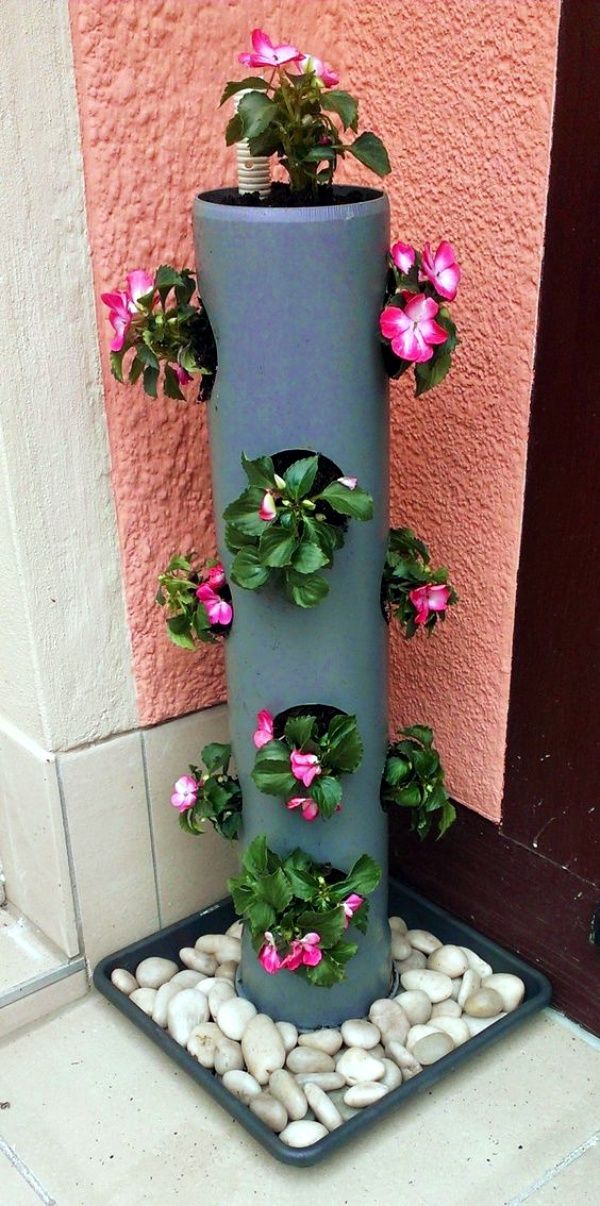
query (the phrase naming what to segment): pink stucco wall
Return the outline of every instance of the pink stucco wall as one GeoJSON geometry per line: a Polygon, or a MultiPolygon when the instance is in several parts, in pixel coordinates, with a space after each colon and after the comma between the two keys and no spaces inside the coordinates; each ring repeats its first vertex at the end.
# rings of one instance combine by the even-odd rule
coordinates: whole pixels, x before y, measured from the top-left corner
{"type": "MultiPolygon", "coordinates": [[[[300,5],[240,0],[70,0],[82,131],[89,227],[97,292],[116,285],[132,267],[154,268],[159,262],[191,263],[190,201],[196,190],[234,181],[233,157],[224,147],[218,100],[223,81],[237,74],[236,52],[248,43],[248,30],[257,24],[329,59],[361,102],[362,123],[385,136],[395,170],[388,182],[395,236],[408,241],[449,237],[458,249],[465,277],[455,309],[463,340],[450,381],[416,403],[406,379],[393,387],[393,522],[413,525],[430,542],[436,558],[450,564],[461,599],[460,608],[435,639],[404,643],[393,633],[392,720],[433,722],[455,796],[495,819],[500,813],[515,593],[537,297],[542,249],[559,0],[403,0],[310,0],[300,5]]],[[[98,308],[115,491],[142,724],[150,723],[224,699],[223,667],[218,650],[189,656],[166,644],[161,616],[153,601],[155,575],[174,549],[210,548],[211,505],[205,422],[202,407],[145,399],[140,388],[118,388],[109,376],[105,314],[98,308]]],[[[372,183],[368,173],[352,167],[352,179],[372,183]]]]}

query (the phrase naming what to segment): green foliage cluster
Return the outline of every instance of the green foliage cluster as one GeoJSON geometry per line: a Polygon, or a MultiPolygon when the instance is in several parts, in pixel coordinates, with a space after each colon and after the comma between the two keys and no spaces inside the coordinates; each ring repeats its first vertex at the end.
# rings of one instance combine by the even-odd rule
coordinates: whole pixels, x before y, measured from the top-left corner
{"type": "Polygon", "coordinates": [[[203,570],[217,564],[217,559],[211,559],[195,567],[193,560],[196,556],[193,552],[187,555],[175,555],[170,561],[165,571],[158,576],[159,588],[155,598],[156,603],[165,608],[167,633],[170,640],[179,647],[195,650],[199,642],[213,644],[217,641],[219,635],[226,635],[222,627],[211,624],[204,605],[196,596],[196,590],[202,579],[203,570]]]}
{"type": "Polygon", "coordinates": [[[431,728],[422,724],[399,729],[399,739],[390,745],[384,769],[381,792],[382,807],[387,810],[394,805],[411,809],[411,826],[422,839],[428,835],[434,822],[438,823],[438,838],[444,834],[456,818],[456,810],[449,797],[445,787],[444,771],[438,753],[433,745],[433,734],[431,728]]]}
{"type": "Polygon", "coordinates": [[[320,736],[315,715],[302,715],[291,717],[286,722],[283,739],[271,741],[257,751],[252,777],[257,787],[266,794],[287,800],[295,796],[304,795],[311,797],[318,806],[320,817],[328,820],[342,802],[342,788],[339,778],[341,774],[354,772],[362,761],[363,745],[359,734],[355,716],[340,713],[334,716],[320,736]],[[317,755],[323,772],[306,788],[293,775],[290,768],[290,754],[294,748],[304,753],[317,755]]]}
{"type": "Polygon", "coordinates": [[[424,629],[431,635],[439,620],[445,620],[445,611],[436,612],[431,611],[425,624],[419,625],[415,624],[416,608],[409,596],[412,591],[424,585],[447,585],[450,590],[447,606],[454,604],[459,600],[457,594],[449,582],[449,570],[443,566],[433,569],[428,546],[409,528],[390,529],[382,582],[382,604],[388,618],[392,616],[399,621],[408,640],[420,629],[424,629]]]}
{"type": "Polygon", "coordinates": [[[388,270],[384,306],[396,306],[403,310],[406,302],[405,294],[423,294],[434,299],[439,307],[434,321],[448,333],[447,341],[434,347],[432,358],[422,363],[416,363],[402,359],[395,355],[387,341],[382,336],[384,365],[390,378],[397,379],[414,367],[415,379],[415,396],[419,397],[441,383],[449,373],[452,363],[452,356],[459,343],[456,325],[451,316],[447,301],[437,293],[434,285],[428,280],[419,280],[421,260],[420,252],[415,252],[415,261],[409,272],[402,272],[393,261],[392,256],[388,253],[388,270]]]}
{"type": "Polygon", "coordinates": [[[205,822],[209,822],[220,835],[229,840],[238,838],[241,821],[242,799],[238,778],[229,771],[231,756],[231,745],[221,743],[210,743],[201,750],[202,767],[190,765],[190,773],[199,785],[197,801],[193,807],[180,813],[179,822],[184,832],[195,835],[204,833],[205,822]]]}

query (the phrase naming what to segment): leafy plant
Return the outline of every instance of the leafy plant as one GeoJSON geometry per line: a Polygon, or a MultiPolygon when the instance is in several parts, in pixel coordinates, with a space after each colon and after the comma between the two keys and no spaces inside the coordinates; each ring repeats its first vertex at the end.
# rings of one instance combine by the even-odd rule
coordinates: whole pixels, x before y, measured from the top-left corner
{"type": "Polygon", "coordinates": [[[318,938],[321,957],[316,966],[301,965],[289,968],[316,985],[328,987],[346,978],[345,966],[357,951],[357,944],[346,940],[345,933],[350,924],[365,933],[368,921],[368,895],[374,891],[381,879],[381,870],[370,856],[362,855],[347,873],[315,861],[299,848],[284,859],[269,849],[265,834],[256,837],[244,855],[241,874],[229,881],[235,910],[248,923],[255,951],[262,952],[266,940],[275,949],[280,965],[272,970],[283,970],[283,963],[307,935],[318,938]]]}
{"type": "Polygon", "coordinates": [[[198,643],[215,643],[219,636],[227,636],[231,628],[233,613],[231,602],[231,593],[227,584],[223,567],[216,558],[205,561],[198,567],[194,566],[195,553],[187,555],[176,555],[170,561],[165,571],[158,576],[159,588],[155,601],[167,611],[166,625],[169,638],[174,644],[187,649],[195,649],[198,643]]]}
{"type": "Polygon", "coordinates": [[[118,382],[123,383],[125,371],[129,383],[133,384],[141,377],[146,394],[156,399],[163,365],[162,387],[165,397],[184,400],[181,387],[191,382],[196,374],[200,375],[199,400],[207,400],[210,396],[217,365],[216,346],[210,323],[199,297],[192,303],[196,282],[194,274],[187,268],[178,271],[169,265],[162,265],[153,278],[140,269],[128,274],[126,290],[102,294],[102,300],[110,307],[109,318],[115,332],[111,345],[111,370],[118,382]],[[130,351],[134,353],[126,370],[123,362],[130,351]]]}
{"type": "Polygon", "coordinates": [[[304,608],[316,606],[328,595],[329,585],[319,570],[332,566],[335,551],[343,546],[345,521],[349,517],[365,522],[373,517],[373,500],[369,493],[357,485],[355,478],[333,478],[321,489],[314,489],[318,470],[325,459],[314,453],[295,461],[280,475],[276,473],[273,461],[268,455],[250,461],[243,453],[242,464],[250,485],[224,511],[226,545],[235,554],[231,569],[231,580],[244,589],[257,590],[270,581],[282,589],[291,603],[304,608]]]}
{"type": "Polygon", "coordinates": [[[453,354],[458,343],[457,329],[447,305],[456,295],[461,274],[452,245],[443,240],[434,254],[427,242],[421,254],[408,244],[396,243],[389,254],[384,307],[380,317],[380,327],[383,343],[385,368],[390,378],[397,379],[413,366],[415,375],[415,395],[420,396],[442,382],[450,370],[453,354]]]}
{"type": "Polygon", "coordinates": [[[190,765],[190,776],[185,776],[175,784],[171,801],[180,811],[179,823],[184,832],[196,835],[204,833],[204,823],[209,822],[222,837],[232,840],[238,837],[241,822],[242,798],[238,777],[229,773],[232,747],[228,744],[210,743],[201,752],[202,767],[190,765]],[[184,797],[179,804],[175,797],[184,797]],[[185,799],[194,801],[188,804],[185,799]],[[185,782],[185,789],[181,786],[185,782]]]}
{"type": "MultiPolygon", "coordinates": [[[[359,734],[355,716],[337,713],[326,723],[320,723],[315,715],[308,714],[292,715],[286,721],[282,737],[265,742],[257,751],[252,777],[257,787],[266,794],[283,798],[288,808],[300,807],[305,820],[314,820],[318,816],[328,820],[342,805],[342,787],[339,776],[356,770],[362,761],[363,745],[359,734]]],[[[263,712],[259,716],[270,716],[263,712]]]]}
{"type": "Polygon", "coordinates": [[[459,601],[456,592],[448,582],[449,572],[444,565],[435,569],[430,565],[430,554],[427,545],[409,528],[390,529],[381,590],[382,605],[387,617],[394,616],[400,623],[408,640],[421,628],[431,634],[439,620],[445,620],[447,607],[459,601]]]}
{"type": "Polygon", "coordinates": [[[252,156],[275,156],[288,173],[292,192],[316,197],[319,185],[331,185],[339,158],[350,154],[382,178],[391,171],[388,154],[381,140],[371,132],[358,133],[358,104],[350,94],[335,87],[339,78],[326,63],[291,46],[273,46],[265,32],[257,29],[252,32],[253,53],[240,55],[240,61],[249,66],[267,70],[269,78],[251,77],[227,83],[221,99],[221,105],[238,92],[244,92],[237,111],[226,127],[227,146],[247,138],[252,156]],[[357,136],[345,143],[343,135],[348,131],[357,136]]]}
{"type": "Polygon", "coordinates": [[[439,755],[433,744],[433,732],[428,726],[415,725],[399,730],[399,739],[390,745],[384,768],[381,791],[382,806],[386,810],[395,805],[412,809],[411,826],[422,839],[428,835],[435,820],[438,825],[438,838],[442,836],[456,819],[456,810],[449,797],[445,787],[444,774],[439,755]]]}

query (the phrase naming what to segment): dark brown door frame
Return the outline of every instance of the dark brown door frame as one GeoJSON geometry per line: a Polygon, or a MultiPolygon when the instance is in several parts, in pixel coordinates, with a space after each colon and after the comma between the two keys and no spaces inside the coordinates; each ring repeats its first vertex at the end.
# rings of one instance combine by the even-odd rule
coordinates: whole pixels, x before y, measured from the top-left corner
{"type": "Polygon", "coordinates": [[[599,454],[600,366],[600,4],[595,0],[563,0],[560,20],[556,94],[546,230],[515,623],[503,814],[499,828],[462,807],[456,825],[442,842],[418,844],[398,817],[392,822],[392,864],[395,871],[472,924],[544,969],[553,983],[556,1005],[590,1028],[600,1032],[600,946],[593,943],[594,916],[600,905],[600,606],[600,458],[599,454]]]}

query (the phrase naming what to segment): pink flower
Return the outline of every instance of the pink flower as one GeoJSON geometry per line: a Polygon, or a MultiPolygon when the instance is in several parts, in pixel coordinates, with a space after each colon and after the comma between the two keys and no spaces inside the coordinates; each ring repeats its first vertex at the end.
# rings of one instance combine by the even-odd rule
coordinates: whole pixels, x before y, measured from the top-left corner
{"type": "Polygon", "coordinates": [[[258,959],[267,973],[271,975],[275,974],[281,970],[285,965],[285,961],[281,959],[276,946],[275,941],[271,932],[266,931],[264,934],[265,941],[258,952],[258,959]]]}
{"type": "Polygon", "coordinates": [[[282,44],[275,46],[265,32],[256,27],[252,32],[251,37],[253,48],[253,53],[242,53],[238,56],[239,62],[251,67],[280,67],[290,62],[302,60],[302,56],[296,47],[290,45],[282,44]]]}
{"type": "Polygon", "coordinates": [[[233,609],[231,605],[214,592],[207,580],[199,585],[196,591],[196,596],[203,604],[209,620],[211,624],[227,625],[232,622],[233,614],[233,609]]]}
{"type": "Polygon", "coordinates": [[[329,64],[325,62],[316,56],[307,54],[300,57],[298,64],[300,71],[304,73],[313,72],[317,78],[326,88],[335,87],[339,82],[339,77],[329,64]]]}
{"type": "Polygon", "coordinates": [[[201,780],[199,784],[196,779],[188,775],[184,775],[178,779],[174,785],[173,791],[171,797],[171,803],[179,812],[183,812],[192,807],[196,804],[198,789],[203,784],[201,780]]]}
{"type": "Polygon", "coordinates": [[[380,330],[384,337],[390,340],[393,353],[404,360],[420,363],[430,360],[433,354],[433,346],[444,343],[448,337],[447,333],[434,319],[439,310],[438,303],[422,294],[409,296],[404,309],[393,306],[386,307],[380,315],[380,330]]]}
{"type": "Polygon", "coordinates": [[[321,939],[319,934],[315,932],[310,932],[298,941],[302,952],[302,964],[308,966],[316,966],[322,961],[323,953],[319,945],[321,939]]]}
{"type": "Polygon", "coordinates": [[[395,265],[403,273],[408,273],[414,264],[415,260],[415,250],[410,246],[399,241],[392,246],[391,251],[391,255],[395,265]]]}
{"type": "Polygon", "coordinates": [[[206,581],[214,591],[225,585],[226,580],[225,571],[222,563],[218,562],[217,564],[209,568],[206,575],[206,581]]]}
{"type": "Polygon", "coordinates": [[[114,330],[115,334],[110,345],[111,351],[119,352],[123,347],[128,330],[131,323],[130,298],[126,291],[101,293],[101,300],[110,307],[109,320],[114,330]]]}
{"type": "Polygon", "coordinates": [[[441,241],[434,256],[429,243],[424,244],[419,275],[421,281],[428,280],[432,283],[438,293],[444,298],[451,301],[455,298],[461,277],[461,269],[457,263],[454,249],[449,242],[441,241]]]}
{"type": "Polygon", "coordinates": [[[351,477],[343,476],[337,479],[338,482],[343,485],[350,490],[354,490],[356,487],[358,481],[358,477],[351,477]]]}
{"type": "Polygon", "coordinates": [[[323,772],[316,754],[304,754],[294,748],[290,756],[290,762],[292,773],[296,779],[302,782],[306,788],[310,787],[315,777],[319,776],[323,772]]]}
{"type": "Polygon", "coordinates": [[[260,519],[266,522],[272,521],[276,517],[277,511],[274,495],[270,491],[266,491],[263,498],[261,506],[258,512],[260,519]]]}
{"type": "Polygon", "coordinates": [[[312,797],[302,797],[300,796],[289,799],[286,804],[286,808],[289,810],[300,808],[304,820],[310,822],[315,820],[319,814],[319,810],[318,806],[312,797]]]}
{"type": "Polygon", "coordinates": [[[344,926],[347,928],[354,913],[360,908],[364,901],[364,898],[358,894],[352,893],[346,900],[342,902],[345,918],[344,926]]]}
{"type": "Polygon", "coordinates": [[[135,270],[126,276],[127,283],[127,289],[131,303],[131,309],[132,313],[137,309],[140,298],[148,294],[153,290],[154,284],[153,278],[143,270],[135,270]]]}
{"type": "Polygon", "coordinates": [[[268,710],[264,709],[257,713],[257,728],[253,735],[253,743],[258,750],[274,739],[274,718],[268,710]]]}
{"type": "Polygon", "coordinates": [[[409,594],[409,598],[416,610],[415,623],[421,625],[426,623],[430,613],[446,611],[451,591],[446,585],[425,585],[412,590],[409,594]]]}
{"type": "Polygon", "coordinates": [[[180,365],[176,363],[173,367],[180,386],[184,386],[193,380],[192,375],[180,365]]]}

